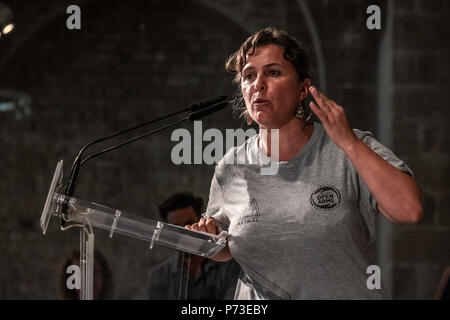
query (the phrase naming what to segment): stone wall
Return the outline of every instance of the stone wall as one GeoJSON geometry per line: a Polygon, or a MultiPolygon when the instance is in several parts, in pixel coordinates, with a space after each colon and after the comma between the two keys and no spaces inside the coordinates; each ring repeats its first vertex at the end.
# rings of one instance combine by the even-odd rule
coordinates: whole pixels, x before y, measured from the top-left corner
{"type": "MultiPolygon", "coordinates": [[[[392,53],[391,127],[382,133],[377,111],[381,87],[379,83],[380,46],[385,33],[387,1],[303,1],[299,0],[269,1],[202,0],[180,1],[3,1],[14,11],[16,28],[13,32],[0,38],[0,97],[21,94],[30,98],[25,107],[0,111],[0,144],[3,155],[0,159],[0,226],[2,258],[0,264],[0,299],[58,299],[59,264],[71,249],[78,246],[78,230],[59,231],[56,219],[51,221],[46,236],[42,235],[38,221],[57,160],[63,159],[66,176],[77,151],[89,141],[185,107],[195,100],[223,93],[232,96],[235,90],[224,68],[224,61],[249,34],[267,25],[272,25],[286,30],[303,41],[311,57],[312,81],[331,98],[346,108],[352,127],[391,137],[393,150],[413,168],[425,192],[425,219],[416,226],[395,226],[386,240],[392,244],[390,267],[394,298],[432,298],[444,266],[449,264],[449,216],[445,206],[449,203],[448,118],[444,112],[448,95],[448,24],[449,4],[445,1],[406,1],[391,7],[394,24],[390,49],[392,53]],[[371,4],[378,4],[382,11],[382,30],[366,29],[366,8],[371,4]],[[68,30],[66,9],[69,4],[79,4],[82,15],[82,30],[68,30]]],[[[168,130],[85,164],[81,172],[76,197],[158,220],[156,207],[164,198],[177,191],[189,190],[207,199],[214,165],[176,165],[171,162],[170,152],[175,143],[170,140],[172,130],[168,130]]],[[[108,259],[114,274],[114,299],[145,299],[148,268],[175,253],[160,247],[149,251],[147,243],[117,235],[110,239],[104,231],[96,231],[96,246],[108,259]]],[[[231,111],[222,111],[202,121],[203,129],[247,128],[241,119],[233,118],[231,111]]],[[[192,123],[183,126],[192,130],[192,123]]]]}

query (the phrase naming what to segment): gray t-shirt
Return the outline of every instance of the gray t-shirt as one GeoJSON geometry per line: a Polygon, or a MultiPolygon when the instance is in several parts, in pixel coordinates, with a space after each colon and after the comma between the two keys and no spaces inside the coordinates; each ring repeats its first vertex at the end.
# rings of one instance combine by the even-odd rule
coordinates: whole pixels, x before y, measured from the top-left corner
{"type": "MultiPolygon", "coordinates": [[[[376,264],[376,247],[375,240],[377,203],[343,151],[330,140],[322,125],[316,122],[312,136],[299,153],[291,160],[278,162],[278,173],[274,175],[261,175],[260,167],[267,166],[268,157],[258,148],[258,134],[252,137],[239,147],[231,149],[217,165],[211,185],[208,207],[205,215],[214,217],[222,228],[229,231],[229,248],[234,259],[241,265],[242,271],[236,290],[235,299],[384,299],[389,297],[383,285],[381,289],[368,289],[367,280],[371,274],[366,273],[368,266],[376,264]],[[246,163],[232,165],[227,163],[246,163]]],[[[413,175],[411,170],[389,150],[377,141],[370,132],[355,131],[357,137],[384,159],[400,170],[413,175]]]]}

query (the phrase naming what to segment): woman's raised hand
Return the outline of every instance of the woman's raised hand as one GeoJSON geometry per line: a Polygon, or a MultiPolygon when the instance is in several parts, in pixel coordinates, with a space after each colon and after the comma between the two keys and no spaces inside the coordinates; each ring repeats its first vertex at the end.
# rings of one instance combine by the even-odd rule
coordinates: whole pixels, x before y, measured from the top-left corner
{"type": "Polygon", "coordinates": [[[313,86],[309,86],[309,90],[314,98],[318,105],[311,101],[310,104],[311,109],[321,121],[330,139],[340,148],[345,151],[352,147],[358,139],[351,128],[349,124],[343,107],[339,106],[333,101],[329,99],[313,86]]]}

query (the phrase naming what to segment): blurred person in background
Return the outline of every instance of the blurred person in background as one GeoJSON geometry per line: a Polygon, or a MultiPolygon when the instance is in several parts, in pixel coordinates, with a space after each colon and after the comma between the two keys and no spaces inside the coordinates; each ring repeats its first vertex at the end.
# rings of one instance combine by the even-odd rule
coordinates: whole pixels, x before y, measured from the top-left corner
{"type": "MultiPolygon", "coordinates": [[[[189,259],[187,254],[184,255],[180,252],[176,258],[165,261],[154,267],[149,274],[149,299],[168,300],[173,300],[184,299],[185,292],[180,293],[180,287],[182,272],[182,268],[186,269],[189,265],[188,278],[188,286],[186,299],[193,300],[226,300],[233,299],[236,285],[240,269],[238,264],[233,260],[223,263],[213,261],[204,257],[191,255],[189,259]]],[[[198,222],[204,209],[204,201],[199,197],[195,197],[192,193],[186,192],[173,194],[159,206],[159,210],[162,220],[170,224],[177,225],[183,227],[198,222]]]]}

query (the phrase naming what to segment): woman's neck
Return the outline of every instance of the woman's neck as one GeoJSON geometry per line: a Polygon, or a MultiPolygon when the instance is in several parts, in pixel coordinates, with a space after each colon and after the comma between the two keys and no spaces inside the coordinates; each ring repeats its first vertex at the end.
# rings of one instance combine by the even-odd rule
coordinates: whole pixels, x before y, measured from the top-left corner
{"type": "MultiPolygon", "coordinates": [[[[306,144],[312,135],[314,128],[314,124],[308,124],[301,120],[295,118],[279,129],[279,140],[278,161],[287,161],[295,157],[306,144]]],[[[267,155],[271,158],[272,154],[272,147],[276,147],[276,144],[272,146],[272,138],[273,134],[270,129],[262,130],[261,129],[266,129],[260,127],[259,133],[260,137],[258,144],[259,148],[267,155]]],[[[276,158],[276,154],[272,155],[276,158]]]]}

